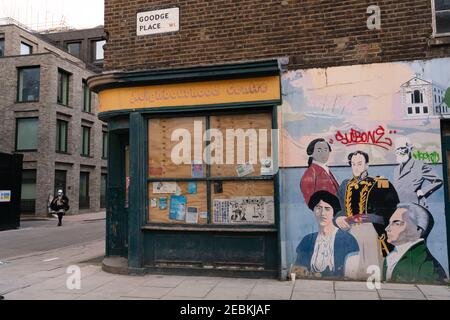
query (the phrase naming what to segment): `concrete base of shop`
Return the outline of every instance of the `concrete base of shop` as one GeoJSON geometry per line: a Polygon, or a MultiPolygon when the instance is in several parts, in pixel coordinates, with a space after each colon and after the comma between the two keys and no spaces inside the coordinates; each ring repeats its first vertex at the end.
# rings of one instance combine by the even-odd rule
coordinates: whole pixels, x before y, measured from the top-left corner
{"type": "Polygon", "coordinates": [[[106,272],[114,274],[127,275],[129,274],[128,265],[128,261],[126,258],[120,257],[105,257],[102,262],[102,270],[106,272]]]}

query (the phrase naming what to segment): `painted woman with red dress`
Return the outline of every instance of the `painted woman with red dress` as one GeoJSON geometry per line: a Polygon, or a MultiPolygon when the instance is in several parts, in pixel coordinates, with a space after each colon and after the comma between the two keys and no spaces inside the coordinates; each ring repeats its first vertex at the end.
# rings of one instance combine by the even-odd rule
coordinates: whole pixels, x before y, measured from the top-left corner
{"type": "Polygon", "coordinates": [[[308,204],[312,195],[318,191],[322,190],[327,191],[336,196],[339,188],[339,184],[334,176],[326,164],[332,151],[331,147],[326,140],[321,137],[310,142],[307,148],[307,155],[309,156],[308,163],[308,167],[300,181],[300,188],[306,203],[308,204]]]}

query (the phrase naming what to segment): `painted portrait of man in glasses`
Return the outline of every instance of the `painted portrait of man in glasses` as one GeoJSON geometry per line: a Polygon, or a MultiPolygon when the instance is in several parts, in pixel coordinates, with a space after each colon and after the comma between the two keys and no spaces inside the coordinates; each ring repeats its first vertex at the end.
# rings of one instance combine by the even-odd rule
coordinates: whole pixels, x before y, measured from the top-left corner
{"type": "Polygon", "coordinates": [[[401,202],[418,204],[427,208],[426,199],[443,185],[443,179],[437,175],[429,164],[416,160],[412,157],[413,146],[410,140],[405,137],[397,139],[395,152],[398,165],[394,171],[394,178],[393,183],[401,202]]]}

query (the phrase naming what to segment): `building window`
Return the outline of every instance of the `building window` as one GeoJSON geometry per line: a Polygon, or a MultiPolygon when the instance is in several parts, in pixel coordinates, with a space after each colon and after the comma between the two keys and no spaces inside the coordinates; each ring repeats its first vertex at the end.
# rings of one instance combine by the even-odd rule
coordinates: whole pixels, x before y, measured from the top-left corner
{"type": "Polygon", "coordinates": [[[16,120],[16,151],[33,151],[37,150],[38,136],[38,118],[21,118],[16,120]]]}
{"type": "Polygon", "coordinates": [[[57,120],[56,144],[56,151],[58,152],[62,152],[66,153],[67,151],[67,146],[68,126],[68,122],[66,121],[61,120],[57,120]]]}
{"type": "Polygon", "coordinates": [[[21,42],[20,47],[20,54],[23,55],[28,55],[32,54],[32,46],[27,44],[23,42],[21,42]]]}
{"type": "Polygon", "coordinates": [[[426,106],[423,107],[423,112],[424,114],[428,114],[428,107],[426,106]]]}
{"type": "Polygon", "coordinates": [[[82,146],[81,155],[84,156],[89,156],[90,154],[90,127],[82,126],[82,146]]]}
{"type": "Polygon", "coordinates": [[[63,105],[68,106],[69,98],[69,78],[70,74],[60,69],[58,71],[58,87],[57,102],[63,105]]]}
{"type": "Polygon", "coordinates": [[[408,114],[413,114],[413,108],[412,107],[408,107],[408,114]]]}
{"type": "Polygon", "coordinates": [[[420,107],[415,107],[415,112],[416,114],[420,114],[420,107]]]}
{"type": "Polygon", "coordinates": [[[77,57],[80,57],[81,49],[81,42],[73,42],[71,43],[67,43],[66,46],[67,51],[71,54],[77,57]]]}
{"type": "Polygon", "coordinates": [[[106,42],[105,40],[102,40],[98,41],[94,41],[94,45],[93,48],[94,52],[93,53],[93,57],[94,61],[99,61],[104,59],[104,52],[103,47],[106,42]]]}
{"type": "Polygon", "coordinates": [[[79,208],[82,209],[87,209],[90,207],[89,186],[89,172],[80,172],[80,176],[79,197],[79,208]]]}
{"type": "Polygon", "coordinates": [[[103,131],[102,142],[102,158],[106,159],[108,156],[108,135],[106,131],[103,131]]]}
{"type": "Polygon", "coordinates": [[[90,113],[91,111],[91,92],[85,80],[84,79],[82,83],[83,91],[83,111],[86,112],[90,113]]]}
{"type": "Polygon", "coordinates": [[[445,35],[450,35],[450,0],[434,0],[434,31],[436,36],[445,35]]]}
{"type": "Polygon", "coordinates": [[[40,67],[28,67],[26,68],[18,68],[18,92],[17,97],[18,102],[35,102],[39,100],[40,75],[40,67]]]}
{"type": "Polygon", "coordinates": [[[440,114],[441,112],[441,106],[437,106],[436,109],[436,113],[440,114]]]}
{"type": "Polygon", "coordinates": [[[54,193],[56,196],[58,190],[60,189],[63,190],[63,193],[66,194],[66,185],[67,175],[67,171],[63,170],[55,170],[54,189],[54,193]]]}
{"type": "Polygon", "coordinates": [[[106,206],[106,195],[107,179],[107,175],[105,174],[101,174],[101,187],[100,202],[100,206],[101,208],[105,208],[106,206]]]}
{"type": "Polygon", "coordinates": [[[414,104],[424,103],[423,102],[423,95],[419,90],[415,90],[414,93],[411,94],[412,102],[414,104]]]}
{"type": "Polygon", "coordinates": [[[21,204],[20,208],[21,212],[35,212],[36,192],[36,170],[32,170],[23,170],[22,173],[21,199],[21,204]]]}
{"type": "Polygon", "coordinates": [[[5,42],[4,38],[0,38],[0,57],[3,56],[4,56],[4,52],[5,42]]]}

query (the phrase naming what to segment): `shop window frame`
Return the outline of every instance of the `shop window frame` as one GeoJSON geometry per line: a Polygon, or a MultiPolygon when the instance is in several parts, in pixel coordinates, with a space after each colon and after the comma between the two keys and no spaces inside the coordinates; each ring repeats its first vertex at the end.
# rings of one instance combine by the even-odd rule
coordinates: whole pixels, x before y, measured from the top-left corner
{"type": "MultiPolygon", "coordinates": [[[[144,132],[146,132],[144,140],[146,161],[144,163],[146,175],[146,182],[144,187],[145,199],[145,213],[143,229],[176,229],[206,231],[216,230],[221,231],[239,232],[244,230],[258,232],[277,232],[279,228],[279,170],[269,176],[248,176],[240,177],[236,176],[228,177],[210,177],[211,166],[204,163],[205,176],[201,178],[158,178],[150,177],[148,169],[148,164],[150,153],[148,149],[149,129],[149,120],[153,119],[183,117],[206,117],[204,130],[210,129],[209,117],[223,115],[237,115],[261,113],[266,113],[271,115],[271,129],[277,129],[278,125],[276,104],[272,103],[266,105],[262,103],[256,106],[251,103],[247,105],[251,108],[246,107],[247,103],[242,103],[237,105],[229,106],[225,108],[221,106],[213,107],[187,107],[180,110],[180,107],[174,108],[157,108],[163,110],[150,110],[141,112],[144,123],[144,132]],[[273,223],[236,223],[218,224],[213,222],[213,182],[217,181],[273,181],[274,219],[273,223]],[[149,186],[154,182],[205,182],[207,191],[206,198],[208,211],[207,224],[189,224],[185,222],[172,223],[160,222],[152,222],[150,219],[150,207],[149,186]]],[[[272,157],[278,156],[278,147],[272,140],[272,157]]],[[[168,213],[170,204],[168,200],[168,213]]],[[[208,145],[207,141],[205,147],[208,145]]]]}

